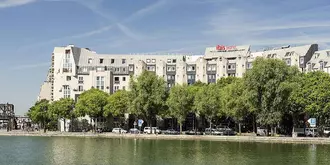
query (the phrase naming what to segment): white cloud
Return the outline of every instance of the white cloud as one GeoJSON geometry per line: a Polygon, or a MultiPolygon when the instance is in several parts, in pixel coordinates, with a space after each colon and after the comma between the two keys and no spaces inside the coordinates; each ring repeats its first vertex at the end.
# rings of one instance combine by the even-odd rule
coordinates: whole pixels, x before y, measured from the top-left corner
{"type": "Polygon", "coordinates": [[[136,19],[143,17],[156,11],[160,8],[167,4],[170,1],[168,0],[158,0],[158,1],[139,10],[135,12],[128,18],[123,21],[125,22],[129,22],[134,20],[138,20],[136,19]]]}
{"type": "Polygon", "coordinates": [[[8,68],[11,70],[22,70],[36,68],[48,66],[52,65],[51,64],[50,62],[40,62],[42,63],[32,64],[22,65],[11,67],[13,68],[8,68]]]}
{"type": "Polygon", "coordinates": [[[6,8],[13,7],[17,6],[24,5],[38,1],[36,0],[0,0],[0,8],[6,8]]]}
{"type": "MultiPolygon", "coordinates": [[[[140,40],[144,38],[145,37],[141,35],[134,32],[128,27],[124,25],[120,22],[115,22],[115,18],[112,16],[101,11],[98,6],[100,5],[103,0],[88,1],[70,0],[44,0],[47,1],[71,1],[76,2],[90,9],[94,12],[113,22],[113,23],[110,24],[91,31],[66,37],[54,39],[51,40],[24,46],[18,49],[27,49],[40,46],[46,45],[64,40],[83,38],[89,37],[94,35],[96,34],[100,34],[110,30],[111,29],[115,26],[116,26],[127,36],[131,38],[136,40],[140,40]]],[[[152,13],[165,4],[166,0],[160,0],[139,10],[135,12],[130,16],[122,21],[127,23],[152,13]]],[[[114,44],[117,45],[121,45],[119,44],[114,44]]]]}
{"type": "Polygon", "coordinates": [[[301,10],[297,12],[291,12],[288,14],[277,14],[276,17],[270,14],[274,10],[278,10],[273,8],[268,12],[264,5],[262,11],[256,9],[252,10],[231,8],[224,8],[219,12],[213,13],[211,17],[207,18],[209,26],[209,28],[202,33],[211,36],[216,36],[220,38],[224,38],[232,43],[243,44],[259,45],[263,46],[267,45],[284,44],[299,44],[316,43],[325,44],[322,42],[329,42],[329,39],[326,38],[324,34],[316,35],[317,34],[328,32],[326,29],[330,26],[330,22],[326,19],[325,15],[329,14],[329,6],[323,6],[315,8],[310,8],[306,10],[301,10]],[[307,31],[310,33],[301,33],[307,31]],[[264,16],[267,12],[267,17],[264,16]],[[283,34],[285,38],[282,37],[283,34]]]}

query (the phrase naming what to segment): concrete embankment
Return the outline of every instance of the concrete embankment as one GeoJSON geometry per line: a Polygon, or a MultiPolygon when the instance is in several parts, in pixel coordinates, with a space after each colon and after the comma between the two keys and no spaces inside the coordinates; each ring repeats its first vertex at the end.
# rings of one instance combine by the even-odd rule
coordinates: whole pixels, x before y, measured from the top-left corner
{"type": "Polygon", "coordinates": [[[167,140],[194,140],[213,141],[217,141],[240,142],[253,142],[276,143],[291,143],[314,144],[330,144],[330,138],[323,138],[301,137],[294,138],[290,137],[268,137],[246,136],[220,136],[198,135],[159,135],[137,134],[125,134],[103,133],[100,134],[96,133],[72,133],[64,132],[66,133],[58,132],[49,132],[45,133],[41,132],[32,132],[14,131],[10,132],[0,131],[0,136],[29,136],[52,137],[71,137],[94,138],[114,138],[137,139],[144,139],[167,140]]]}

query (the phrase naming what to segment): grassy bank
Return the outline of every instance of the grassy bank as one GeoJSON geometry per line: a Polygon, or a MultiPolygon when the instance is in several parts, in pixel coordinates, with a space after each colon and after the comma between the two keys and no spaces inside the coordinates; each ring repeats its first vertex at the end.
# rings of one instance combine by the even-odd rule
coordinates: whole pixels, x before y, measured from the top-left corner
{"type": "Polygon", "coordinates": [[[28,136],[61,137],[70,137],[93,138],[115,138],[138,139],[147,139],[170,140],[195,140],[214,141],[218,141],[241,142],[253,142],[276,143],[292,143],[315,144],[330,144],[330,138],[322,138],[300,137],[295,138],[289,137],[268,137],[246,136],[220,136],[198,135],[159,135],[137,134],[123,134],[103,133],[99,134],[91,133],[85,133],[53,132],[49,132],[45,133],[41,132],[30,132],[14,131],[10,132],[0,131],[0,136],[28,136]]]}

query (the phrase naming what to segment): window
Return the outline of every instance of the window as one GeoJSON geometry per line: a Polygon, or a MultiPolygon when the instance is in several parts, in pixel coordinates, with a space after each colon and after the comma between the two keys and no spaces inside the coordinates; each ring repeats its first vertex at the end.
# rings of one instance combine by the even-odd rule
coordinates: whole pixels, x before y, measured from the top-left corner
{"type": "Polygon", "coordinates": [[[122,81],[126,81],[126,77],[122,77],[122,81]]]}
{"type": "Polygon", "coordinates": [[[310,71],[312,70],[311,65],[311,63],[308,63],[307,66],[307,70],[310,71]]]}
{"type": "Polygon", "coordinates": [[[102,76],[97,76],[96,79],[96,88],[102,90],[104,90],[104,83],[105,85],[104,81],[104,77],[102,76]]]}
{"type": "Polygon", "coordinates": [[[119,84],[120,82],[119,77],[114,77],[115,84],[119,84]]]}
{"type": "Polygon", "coordinates": [[[126,68],[124,68],[126,67],[122,68],[123,72],[126,72],[126,68]]]}
{"type": "Polygon", "coordinates": [[[207,71],[211,71],[211,66],[208,66],[207,69],[207,71]]]}
{"type": "Polygon", "coordinates": [[[65,54],[65,56],[63,60],[63,72],[68,73],[66,72],[71,73],[72,71],[72,65],[70,57],[70,54],[65,54]]]}
{"type": "Polygon", "coordinates": [[[300,64],[304,64],[304,57],[300,57],[300,64]]]}
{"type": "Polygon", "coordinates": [[[101,64],[103,64],[104,60],[105,59],[100,59],[99,62],[101,64]]]}
{"type": "Polygon", "coordinates": [[[70,92],[71,94],[70,87],[68,85],[64,85],[63,88],[63,98],[70,98],[70,92]]]}
{"type": "Polygon", "coordinates": [[[125,64],[126,63],[126,59],[122,59],[122,64],[125,64]]]}
{"type": "Polygon", "coordinates": [[[325,52],[327,53],[327,56],[330,56],[330,51],[325,52]]]}
{"type": "Polygon", "coordinates": [[[195,79],[195,75],[188,75],[187,78],[188,76],[188,80],[192,80],[195,79]]]}
{"type": "Polygon", "coordinates": [[[323,70],[324,68],[324,62],[322,60],[320,63],[320,70],[323,70]]]}
{"type": "Polygon", "coordinates": [[[147,70],[150,71],[155,71],[155,66],[147,66],[147,70]]]}
{"type": "Polygon", "coordinates": [[[150,63],[150,59],[147,59],[146,62],[149,63],[150,63]]]}
{"type": "Polygon", "coordinates": [[[175,71],[175,67],[173,66],[168,66],[167,69],[167,71],[175,71]]]}
{"type": "Polygon", "coordinates": [[[216,71],[216,65],[212,65],[212,71],[216,71]]]}
{"type": "Polygon", "coordinates": [[[156,63],[156,59],[152,59],[152,63],[156,63]]]}
{"type": "Polygon", "coordinates": [[[114,92],[118,91],[119,90],[119,86],[114,86],[114,92]]]}
{"type": "Polygon", "coordinates": [[[83,91],[83,86],[81,85],[79,86],[78,87],[78,91],[83,91]]]}
{"type": "Polygon", "coordinates": [[[176,59],[174,59],[173,58],[172,63],[176,63],[176,59]]]}
{"type": "Polygon", "coordinates": [[[92,64],[93,59],[92,58],[88,58],[88,64],[92,64]]]}
{"type": "Polygon", "coordinates": [[[88,70],[85,66],[82,70],[83,73],[84,71],[84,73],[88,72],[88,70]]]}
{"type": "Polygon", "coordinates": [[[130,65],[129,67],[129,71],[134,71],[134,66],[130,65]]]}
{"type": "Polygon", "coordinates": [[[104,71],[104,67],[97,67],[96,70],[97,71],[99,72],[104,71]]]}
{"type": "Polygon", "coordinates": [[[83,84],[84,82],[83,77],[78,77],[78,82],[79,84],[83,84]]]}
{"type": "Polygon", "coordinates": [[[111,59],[111,63],[112,65],[115,61],[115,59],[111,59]]]}
{"type": "Polygon", "coordinates": [[[115,72],[119,72],[120,70],[121,69],[116,67],[115,70],[115,72]]]}
{"type": "Polygon", "coordinates": [[[167,75],[167,80],[175,80],[175,75],[167,75]]]}
{"type": "Polygon", "coordinates": [[[67,76],[66,79],[68,81],[72,80],[71,79],[71,76],[67,76]]]}
{"type": "Polygon", "coordinates": [[[167,59],[167,63],[171,63],[173,61],[171,59],[167,59]]]}

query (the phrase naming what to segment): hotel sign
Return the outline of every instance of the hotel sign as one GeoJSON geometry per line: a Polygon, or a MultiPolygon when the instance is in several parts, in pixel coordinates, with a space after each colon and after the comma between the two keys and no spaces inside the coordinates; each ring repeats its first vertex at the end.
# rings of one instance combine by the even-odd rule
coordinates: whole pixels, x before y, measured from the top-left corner
{"type": "Polygon", "coordinates": [[[216,50],[222,50],[220,51],[231,50],[236,50],[236,46],[227,46],[221,45],[217,45],[216,48],[216,50]]]}

